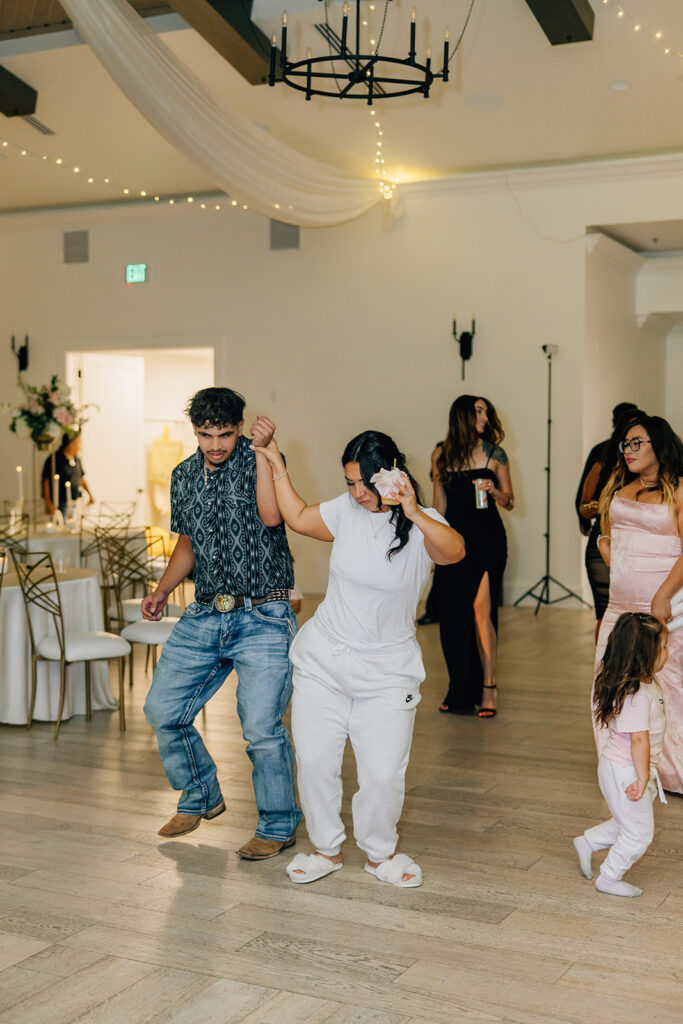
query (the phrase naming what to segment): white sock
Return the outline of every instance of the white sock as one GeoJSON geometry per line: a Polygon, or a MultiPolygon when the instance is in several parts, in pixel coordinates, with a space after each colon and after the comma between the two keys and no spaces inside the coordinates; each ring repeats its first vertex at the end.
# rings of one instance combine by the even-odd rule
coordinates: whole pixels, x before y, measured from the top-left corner
{"type": "Polygon", "coordinates": [[[583,875],[586,879],[593,879],[593,874],[591,862],[592,860],[592,849],[583,835],[574,838],[573,843],[574,848],[578,857],[580,868],[583,875]]]}
{"type": "Polygon", "coordinates": [[[600,873],[595,883],[596,889],[604,893],[625,897],[638,897],[642,895],[643,890],[622,880],[612,880],[600,873]]]}

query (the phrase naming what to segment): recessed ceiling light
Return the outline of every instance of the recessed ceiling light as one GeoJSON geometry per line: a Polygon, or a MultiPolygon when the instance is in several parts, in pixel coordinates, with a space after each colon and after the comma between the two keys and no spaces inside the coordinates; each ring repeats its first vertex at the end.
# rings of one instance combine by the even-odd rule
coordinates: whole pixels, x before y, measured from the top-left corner
{"type": "Polygon", "coordinates": [[[616,80],[611,82],[611,87],[613,91],[621,92],[628,91],[631,87],[630,82],[623,80],[616,80]]]}

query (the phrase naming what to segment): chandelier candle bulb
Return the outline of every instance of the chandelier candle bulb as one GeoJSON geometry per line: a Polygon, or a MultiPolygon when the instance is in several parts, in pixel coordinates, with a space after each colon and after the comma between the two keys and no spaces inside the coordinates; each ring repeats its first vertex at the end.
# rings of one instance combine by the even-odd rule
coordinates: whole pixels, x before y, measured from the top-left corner
{"type": "Polygon", "coordinates": [[[285,12],[282,18],[281,48],[280,64],[282,69],[284,69],[286,61],[287,28],[287,13],[285,12]]]}
{"type": "Polygon", "coordinates": [[[23,485],[23,470],[21,466],[16,466],[17,478],[17,498],[19,503],[23,503],[24,498],[23,485]]]}
{"type": "Polygon", "coordinates": [[[416,12],[414,7],[411,10],[410,37],[409,59],[411,63],[415,64],[416,52],[416,22],[415,24],[416,12]]]}
{"type": "Polygon", "coordinates": [[[275,84],[275,74],[276,56],[277,38],[274,32],[271,39],[270,65],[269,72],[269,83],[271,86],[275,84]]]}
{"type": "Polygon", "coordinates": [[[59,508],[59,483],[60,479],[59,474],[54,474],[53,479],[53,499],[52,501],[55,511],[59,508]]]}
{"type": "Polygon", "coordinates": [[[348,24],[348,18],[349,8],[347,3],[345,3],[343,9],[342,31],[341,36],[341,44],[340,51],[342,56],[345,55],[347,47],[346,47],[348,24]]]}

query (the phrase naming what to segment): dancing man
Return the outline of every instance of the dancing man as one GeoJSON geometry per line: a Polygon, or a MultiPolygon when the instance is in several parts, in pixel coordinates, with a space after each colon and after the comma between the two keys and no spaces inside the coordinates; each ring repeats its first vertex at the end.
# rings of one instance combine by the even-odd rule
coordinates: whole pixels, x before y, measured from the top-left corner
{"type": "Polygon", "coordinates": [[[225,386],[197,391],[186,408],[199,444],[197,452],[174,468],[171,485],[171,527],[180,537],[157,589],[142,600],[143,617],[158,621],[171,592],[192,572],[196,599],[189,605],[164,646],[145,705],[145,714],[156,733],[163,765],[172,787],[181,791],[176,814],[158,831],[165,838],[176,838],[197,829],[203,818],[212,819],[225,810],[215,765],[193,723],[199,711],[218,690],[233,667],[237,673],[237,708],[253,769],[252,777],[259,819],[255,834],[237,853],[248,860],[266,860],[292,845],[301,814],[295,799],[292,748],[281,719],[291,698],[291,673],[287,652],[297,624],[288,598],[293,582],[292,563],[284,526],[275,498],[272,472],[263,453],[251,450],[249,439],[242,435],[245,399],[225,386]]]}

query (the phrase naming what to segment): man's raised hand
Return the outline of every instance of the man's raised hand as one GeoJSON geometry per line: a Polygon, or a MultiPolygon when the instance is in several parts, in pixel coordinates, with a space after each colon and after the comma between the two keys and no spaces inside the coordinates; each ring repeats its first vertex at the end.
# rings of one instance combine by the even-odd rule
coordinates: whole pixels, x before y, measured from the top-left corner
{"type": "Polygon", "coordinates": [[[251,427],[252,446],[255,448],[266,448],[272,439],[276,428],[274,423],[264,416],[258,415],[254,421],[251,427]]]}

